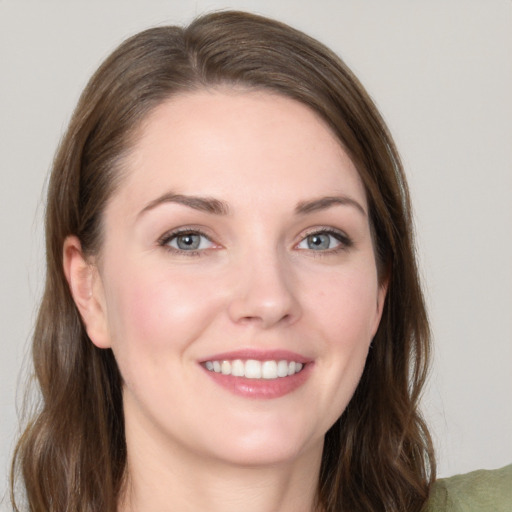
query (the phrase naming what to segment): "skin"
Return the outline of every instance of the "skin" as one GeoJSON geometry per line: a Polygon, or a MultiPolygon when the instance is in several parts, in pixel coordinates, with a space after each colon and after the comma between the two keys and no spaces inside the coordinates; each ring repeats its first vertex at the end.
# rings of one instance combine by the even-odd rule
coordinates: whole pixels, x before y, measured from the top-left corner
{"type": "Polygon", "coordinates": [[[128,472],[120,510],[171,511],[313,511],[324,435],[344,410],[359,381],[370,344],[379,323],[387,287],[378,281],[364,189],[355,167],[326,124],[304,105],[272,93],[223,89],[179,95],[157,107],[143,125],[139,138],[124,164],[126,175],[104,211],[104,242],[99,259],[85,260],[76,236],[67,238],[64,248],[64,271],[92,342],[102,348],[112,348],[124,380],[124,403],[128,456],[128,472]],[[309,360],[308,377],[299,388],[278,398],[268,399],[239,396],[218,385],[199,363],[212,355],[242,349],[295,351],[309,360]],[[176,195],[218,199],[228,211],[222,214],[207,212],[170,199],[176,195]],[[178,228],[202,232],[198,251],[181,250],[170,232],[178,228]],[[316,207],[297,213],[299,205],[335,195],[343,201],[315,203],[316,207]],[[317,248],[310,233],[318,233],[327,248],[317,248]]]}

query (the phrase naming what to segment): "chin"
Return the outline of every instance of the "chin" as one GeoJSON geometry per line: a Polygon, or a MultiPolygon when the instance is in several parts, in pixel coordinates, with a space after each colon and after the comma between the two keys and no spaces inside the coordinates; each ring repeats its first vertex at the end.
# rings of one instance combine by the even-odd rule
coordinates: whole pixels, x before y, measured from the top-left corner
{"type": "Polygon", "coordinates": [[[291,463],[305,456],[309,456],[313,453],[322,453],[324,436],[320,434],[316,435],[311,435],[297,429],[283,428],[283,426],[268,426],[256,425],[249,430],[237,431],[232,427],[226,429],[221,438],[222,440],[213,447],[217,458],[222,459],[230,464],[249,467],[277,465],[291,463]]]}

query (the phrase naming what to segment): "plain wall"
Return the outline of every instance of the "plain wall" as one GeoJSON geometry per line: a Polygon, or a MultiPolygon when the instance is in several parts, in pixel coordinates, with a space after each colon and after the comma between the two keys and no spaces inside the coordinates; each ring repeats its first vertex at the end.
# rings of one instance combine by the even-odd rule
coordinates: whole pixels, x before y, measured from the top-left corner
{"type": "Polygon", "coordinates": [[[0,293],[1,356],[0,361],[0,494],[5,487],[10,456],[17,430],[16,402],[23,393],[17,386],[44,281],[42,226],[44,187],[52,156],[84,84],[103,58],[126,37],[151,25],[185,23],[198,14],[221,8],[233,7],[276,17],[320,39],[342,56],[363,82],[381,110],[398,144],[410,182],[417,226],[418,250],[434,335],[435,355],[431,379],[422,404],[434,437],[441,476],[481,468],[494,468],[512,462],[512,92],[512,2],[505,0],[411,0],[362,1],[358,0],[180,1],[133,0],[115,1],[52,1],[0,0],[0,220],[1,224],[0,293]]]}

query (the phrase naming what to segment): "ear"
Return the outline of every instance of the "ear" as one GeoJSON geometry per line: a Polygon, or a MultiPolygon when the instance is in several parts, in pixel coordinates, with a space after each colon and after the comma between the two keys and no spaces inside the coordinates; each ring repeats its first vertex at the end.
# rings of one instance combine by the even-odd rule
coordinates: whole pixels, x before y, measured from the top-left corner
{"type": "Polygon", "coordinates": [[[103,285],[96,265],[86,260],[82,252],[80,240],[75,236],[68,236],[65,240],[63,247],[63,268],[70,290],[71,294],[80,314],[90,340],[99,348],[110,348],[110,342],[103,285]]]}
{"type": "Polygon", "coordinates": [[[372,332],[372,338],[374,337],[378,329],[381,320],[385,302],[388,289],[389,281],[387,277],[379,284],[377,294],[376,312],[376,316],[372,332]]]}

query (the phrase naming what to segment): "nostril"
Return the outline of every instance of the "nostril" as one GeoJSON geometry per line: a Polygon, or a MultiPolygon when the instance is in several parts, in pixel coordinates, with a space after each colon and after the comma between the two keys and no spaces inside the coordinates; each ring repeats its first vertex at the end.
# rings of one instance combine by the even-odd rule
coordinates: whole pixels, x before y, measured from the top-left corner
{"type": "Polygon", "coordinates": [[[288,313],[284,315],[283,316],[280,321],[284,323],[284,322],[288,322],[291,318],[291,315],[288,313]]]}
{"type": "Polygon", "coordinates": [[[250,275],[239,280],[232,293],[227,307],[230,318],[234,323],[253,324],[265,328],[278,324],[283,325],[292,322],[300,316],[301,308],[292,283],[284,270],[273,267],[273,272],[269,274],[269,266],[265,265],[265,272],[252,271],[250,275]]]}
{"type": "Polygon", "coordinates": [[[291,321],[293,317],[293,315],[286,313],[280,316],[278,312],[274,311],[273,314],[263,313],[260,315],[251,315],[243,316],[236,320],[238,324],[258,324],[266,328],[274,325],[287,323],[291,321]]]}

